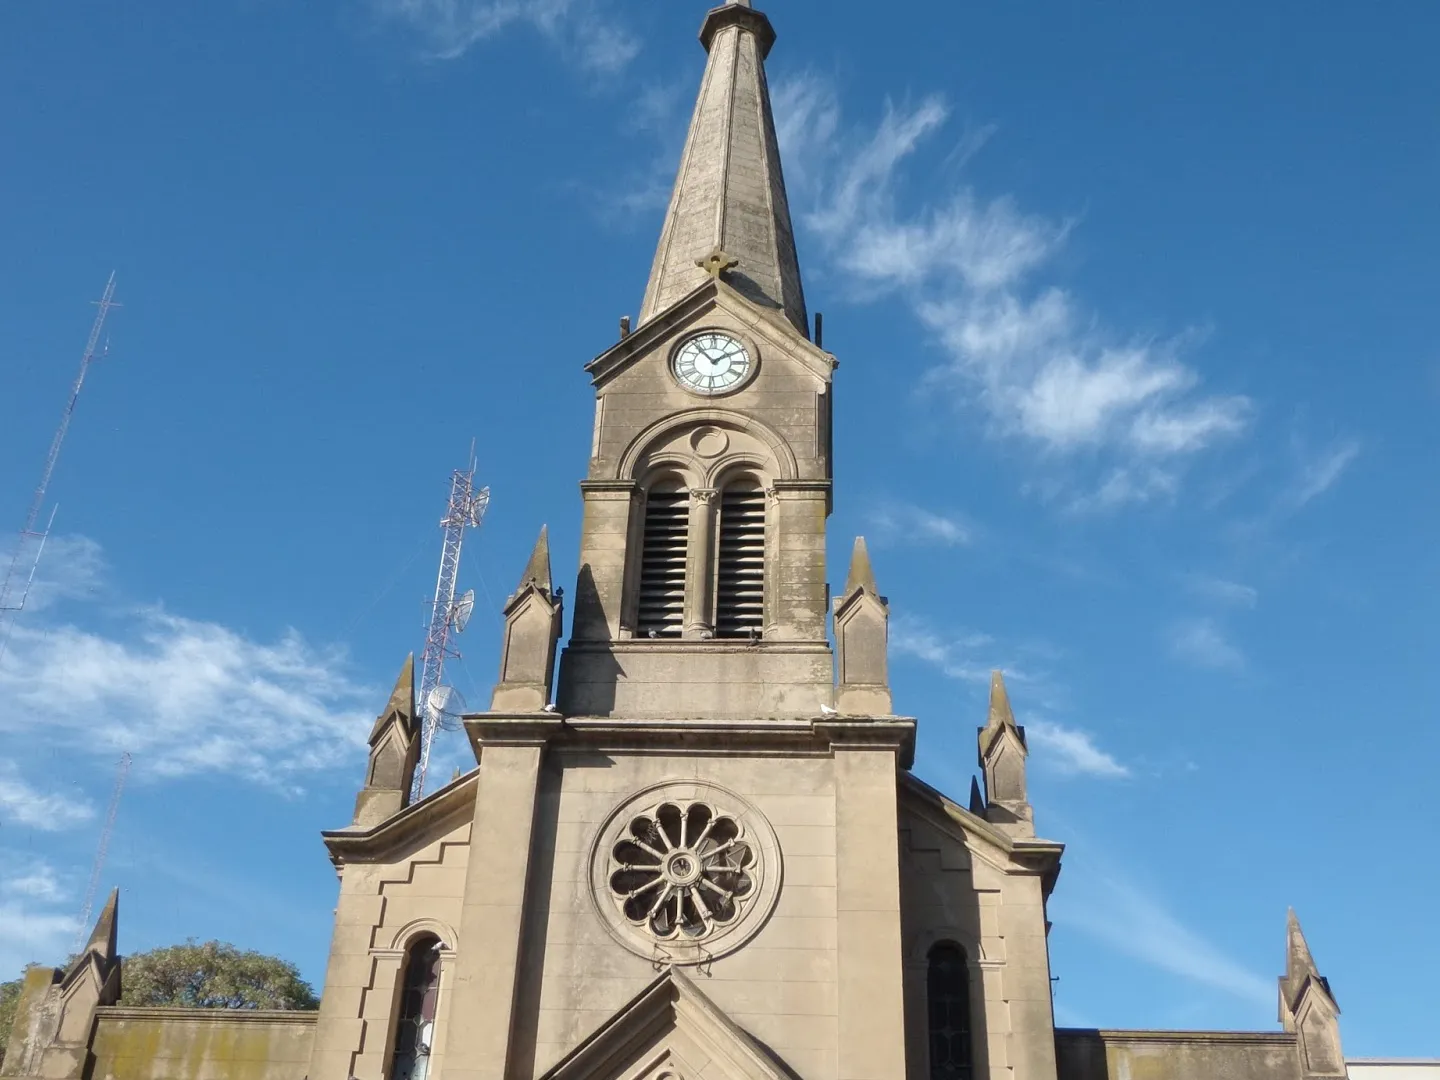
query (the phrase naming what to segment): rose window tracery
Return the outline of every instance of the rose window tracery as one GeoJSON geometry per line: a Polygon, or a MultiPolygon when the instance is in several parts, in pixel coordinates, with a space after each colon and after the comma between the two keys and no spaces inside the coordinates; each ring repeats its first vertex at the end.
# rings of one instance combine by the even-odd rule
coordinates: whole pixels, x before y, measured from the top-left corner
{"type": "Polygon", "coordinates": [[[782,883],[783,861],[775,831],[764,815],[741,794],[702,778],[677,778],[650,784],[622,798],[598,825],[589,849],[587,877],[590,902],[604,929],[624,948],[654,964],[702,965],[734,952],[762,931],[775,909],[782,883]]]}
{"type": "Polygon", "coordinates": [[[734,815],[699,801],[683,805],[670,801],[633,816],[611,848],[610,891],[628,923],[663,941],[700,941],[733,924],[755,893],[758,853],[734,815]]]}

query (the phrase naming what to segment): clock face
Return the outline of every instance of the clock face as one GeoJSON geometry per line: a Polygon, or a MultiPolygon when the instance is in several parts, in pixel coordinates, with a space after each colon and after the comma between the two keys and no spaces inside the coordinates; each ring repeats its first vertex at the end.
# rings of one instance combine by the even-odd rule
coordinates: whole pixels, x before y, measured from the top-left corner
{"type": "Polygon", "coordinates": [[[700,394],[711,395],[722,393],[738,385],[748,374],[752,365],[751,357],[743,344],[731,336],[716,332],[706,332],[691,338],[682,345],[675,355],[673,363],[675,375],[685,388],[700,394]]]}

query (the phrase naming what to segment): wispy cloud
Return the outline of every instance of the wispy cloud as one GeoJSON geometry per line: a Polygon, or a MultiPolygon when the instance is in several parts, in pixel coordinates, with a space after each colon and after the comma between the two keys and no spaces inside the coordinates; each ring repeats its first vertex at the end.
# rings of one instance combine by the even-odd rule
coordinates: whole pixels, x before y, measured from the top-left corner
{"type": "Polygon", "coordinates": [[[1293,513],[1331,489],[1340,479],[1361,451],[1360,443],[1354,439],[1346,439],[1315,454],[1302,457],[1294,481],[1281,497],[1281,508],[1293,513]]]}
{"type": "Polygon", "coordinates": [[[83,795],[41,790],[22,777],[18,765],[13,761],[0,761],[0,824],[16,824],[44,831],[61,831],[84,823],[94,816],[94,807],[83,795]]]}
{"type": "Polygon", "coordinates": [[[1048,763],[1057,771],[1065,774],[1082,775],[1103,778],[1123,778],[1131,775],[1130,769],[1096,746],[1090,733],[1045,720],[1031,720],[1025,724],[1027,741],[1039,759],[1048,763]]]}
{"type": "Polygon", "coordinates": [[[1257,606],[1259,594],[1255,587],[1242,583],[1220,578],[1201,575],[1192,575],[1186,581],[1187,587],[1195,595],[1224,606],[1252,609],[1257,606]]]}
{"type": "Polygon", "coordinates": [[[68,896],[48,863],[28,860],[14,852],[4,852],[5,869],[0,871],[0,968],[9,979],[31,962],[56,964],[62,960],[77,928],[76,917],[60,910],[68,896]]]}
{"type": "Polygon", "coordinates": [[[997,434],[1021,439],[1051,461],[1086,462],[1104,477],[1075,499],[1076,508],[1105,509],[1173,493],[1186,459],[1242,432],[1250,421],[1251,403],[1243,396],[1204,393],[1199,374],[1181,358],[1197,337],[1188,333],[1169,338],[1115,332],[1084,311],[1066,289],[1036,281],[1037,274],[1061,251],[1073,224],[1026,212],[1006,195],[987,199],[964,187],[954,187],[943,199],[908,211],[901,204],[907,166],[924,145],[938,137],[950,119],[949,106],[938,96],[902,106],[889,105],[876,128],[866,135],[844,132],[833,87],[813,74],[781,84],[774,96],[788,171],[799,178],[797,195],[808,208],[799,217],[833,264],[866,294],[900,293],[947,354],[946,362],[929,373],[927,384],[987,413],[997,434]]]}
{"type": "Polygon", "coordinates": [[[57,900],[63,895],[54,869],[48,863],[41,861],[22,869],[13,876],[0,879],[0,893],[16,895],[44,901],[57,900]]]}
{"type": "MultiPolygon", "coordinates": [[[[343,652],[314,646],[292,630],[267,643],[213,622],[185,618],[152,606],[126,611],[121,631],[111,634],[48,618],[19,623],[0,662],[0,740],[34,739],[38,729],[49,749],[111,760],[123,749],[134,753],[138,772],[162,776],[224,774],[294,788],[303,774],[359,760],[379,693],[351,679],[343,652]]],[[[0,762],[0,816],[39,829],[61,829],[92,818],[95,808],[81,797],[51,790],[21,775],[16,759],[0,762]]],[[[48,556],[42,566],[42,585],[75,578],[73,566],[48,556]]],[[[85,566],[102,564],[98,547],[87,542],[68,546],[85,566]]]]}
{"type": "Polygon", "coordinates": [[[166,776],[221,772],[264,783],[290,783],[306,772],[357,760],[374,696],[345,676],[342,655],[313,647],[292,631],[269,643],[256,642],[222,625],[175,616],[155,607],[134,612],[133,633],[116,639],[70,625],[16,631],[0,673],[0,733],[16,734],[33,728],[33,717],[44,712],[49,737],[71,751],[112,755],[128,748],[145,771],[166,776]]]}
{"type": "MultiPolygon", "coordinates": [[[[979,685],[988,685],[992,670],[998,666],[986,659],[995,653],[995,640],[983,633],[966,633],[956,637],[943,637],[917,619],[901,617],[891,623],[889,645],[894,654],[914,657],[935,667],[948,677],[979,685]]],[[[1011,666],[1006,668],[1007,677],[1021,682],[1024,677],[1011,666]]]]}
{"type": "Polygon", "coordinates": [[[1263,1007],[1273,1005],[1274,984],[1243,967],[1179,921],[1158,899],[1129,881],[1095,871],[1093,856],[1090,864],[1073,875],[1051,906],[1052,916],[1059,924],[1068,924],[1149,965],[1263,1007]]]}
{"type": "Polygon", "coordinates": [[[1044,688],[1048,680],[1014,663],[1000,663],[1001,650],[993,637],[982,633],[966,633],[956,636],[942,636],[918,619],[898,618],[891,624],[890,647],[894,654],[913,657],[938,669],[944,676],[979,687],[988,687],[993,670],[1003,670],[1008,686],[1027,686],[1040,701],[1028,704],[1027,715],[1017,717],[1026,730],[1028,744],[1038,763],[1061,775],[1116,779],[1131,775],[1129,768],[1096,744],[1093,734],[1043,716],[1046,698],[1054,696],[1044,688]]]}
{"type": "MultiPolygon", "coordinates": [[[[37,538],[21,548],[18,553],[18,564],[23,574],[28,574],[33,566],[37,575],[24,598],[24,610],[31,615],[51,608],[64,601],[93,599],[102,592],[107,567],[100,545],[86,537],[74,535],[49,536],[43,543],[37,538]]],[[[9,565],[14,548],[0,554],[1,565],[9,565]]],[[[18,594],[8,599],[17,605],[22,596],[18,594]]]]}
{"type": "Polygon", "coordinates": [[[383,21],[405,27],[417,37],[426,56],[440,61],[460,58],[478,44],[514,27],[531,27],[595,73],[610,74],[625,68],[639,52],[639,42],[613,17],[603,17],[594,0],[366,0],[374,14],[383,21]]]}
{"type": "Polygon", "coordinates": [[[867,517],[877,540],[883,543],[952,546],[969,544],[973,536],[970,527],[956,515],[938,513],[909,503],[887,502],[872,510],[867,517]]]}
{"type": "Polygon", "coordinates": [[[1169,630],[1169,641],[1172,654],[1185,662],[1207,669],[1237,671],[1243,670],[1246,665],[1245,657],[1239,648],[1229,641],[1219,623],[1214,618],[1200,617],[1178,621],[1169,630]]]}

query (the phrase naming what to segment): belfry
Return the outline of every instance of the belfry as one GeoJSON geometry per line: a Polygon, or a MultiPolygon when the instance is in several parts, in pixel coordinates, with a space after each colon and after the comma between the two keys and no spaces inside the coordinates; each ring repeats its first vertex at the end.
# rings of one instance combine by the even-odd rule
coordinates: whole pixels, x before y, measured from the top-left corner
{"type": "Polygon", "coordinates": [[[708,58],[637,320],[585,366],[596,400],[569,637],[544,530],[505,607],[502,653],[489,710],[464,717],[477,766],[416,803],[410,797],[417,755],[413,662],[408,660],[369,737],[370,755],[351,824],[323,834],[341,883],[319,1013],[236,1016],[120,1008],[113,898],[96,936],[71,969],[29,978],[5,1077],[249,1077],[348,1080],[1081,1080],[1344,1077],[1336,1003],[1292,915],[1277,1031],[1236,1033],[1061,1030],[1054,1025],[1046,907],[1060,871],[1062,844],[1041,838],[1026,784],[1027,742],[998,671],[976,745],[980,777],[964,806],[911,774],[918,721],[894,713],[887,661],[889,607],[863,539],[842,538],[849,561],[832,595],[826,531],[833,498],[831,388],[838,362],[812,336],[764,67],[776,31],[747,0],[732,0],[705,15],[699,37],[708,58]]]}

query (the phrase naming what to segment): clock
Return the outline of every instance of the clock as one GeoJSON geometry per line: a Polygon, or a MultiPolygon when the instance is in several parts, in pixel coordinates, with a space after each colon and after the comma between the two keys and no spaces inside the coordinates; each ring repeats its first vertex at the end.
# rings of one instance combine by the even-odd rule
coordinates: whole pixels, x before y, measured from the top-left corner
{"type": "Polygon", "coordinates": [[[739,340],[727,334],[716,332],[706,332],[687,339],[676,352],[672,362],[675,376],[685,389],[704,395],[717,395],[735,388],[750,374],[753,364],[749,351],[739,340]]]}

